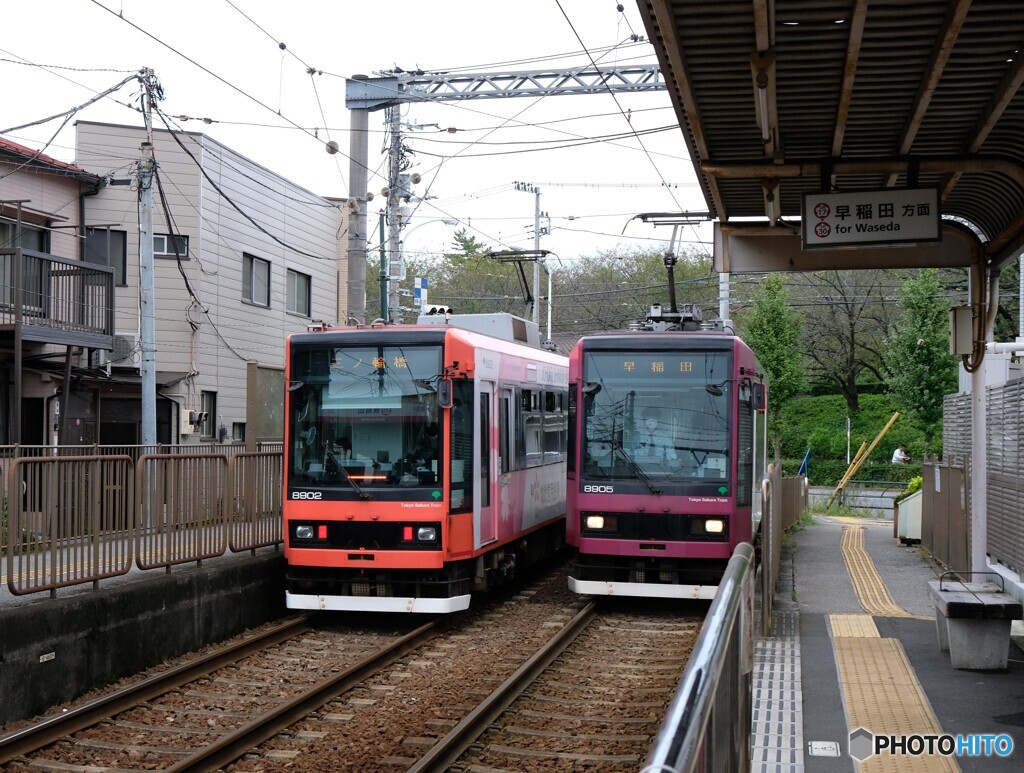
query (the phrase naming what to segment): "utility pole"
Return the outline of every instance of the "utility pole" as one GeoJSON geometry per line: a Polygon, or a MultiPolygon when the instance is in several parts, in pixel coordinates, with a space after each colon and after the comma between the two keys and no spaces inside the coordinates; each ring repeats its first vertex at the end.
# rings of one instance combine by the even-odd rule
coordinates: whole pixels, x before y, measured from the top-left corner
{"type": "MultiPolygon", "coordinates": [[[[535,301],[533,307],[532,322],[539,324],[539,305],[535,300],[539,298],[540,280],[540,261],[534,261],[533,270],[533,290],[535,301]]],[[[535,251],[539,252],[540,248],[540,188],[534,185],[533,190],[535,197],[534,247],[535,251]]]]}
{"type": "Polygon", "coordinates": [[[380,312],[379,316],[386,324],[390,319],[389,308],[388,266],[385,239],[385,222],[386,218],[384,210],[381,210],[379,214],[379,233],[380,243],[379,247],[380,257],[379,291],[380,307],[380,312]]]}
{"type": "Polygon", "coordinates": [[[388,117],[390,136],[387,208],[389,229],[388,234],[389,271],[387,284],[388,288],[388,318],[397,323],[401,322],[399,287],[399,280],[401,272],[401,257],[399,239],[401,225],[401,212],[400,207],[403,196],[407,194],[400,178],[401,166],[401,112],[398,104],[388,108],[389,113],[388,117]]]}
{"type": "MultiPolygon", "coordinates": [[[[540,200],[540,188],[530,183],[516,181],[514,184],[515,190],[534,194],[535,200],[534,227],[534,246],[533,253],[540,254],[541,219],[540,200]]],[[[533,264],[533,284],[532,322],[539,324],[539,304],[538,304],[540,284],[540,259],[534,259],[533,264]]]]}
{"type": "MultiPolygon", "coordinates": [[[[141,444],[148,448],[156,445],[156,352],[154,259],[153,254],[153,179],[156,168],[153,150],[152,109],[157,98],[163,97],[161,87],[152,69],[146,68],[143,77],[142,111],[148,137],[142,144],[138,172],[138,183],[140,206],[139,234],[140,244],[140,311],[141,381],[141,444]]],[[[171,239],[176,238],[176,234],[171,233],[171,239]]]]}
{"type": "MultiPolygon", "coordinates": [[[[340,266],[338,271],[337,304],[338,324],[346,325],[365,322],[366,292],[367,181],[369,111],[365,109],[351,109],[350,114],[350,127],[349,172],[350,186],[347,213],[347,230],[346,271],[347,291],[343,294],[340,266]],[[346,308],[341,305],[344,296],[346,308]]],[[[355,75],[350,83],[368,79],[366,75],[355,75]]]]}

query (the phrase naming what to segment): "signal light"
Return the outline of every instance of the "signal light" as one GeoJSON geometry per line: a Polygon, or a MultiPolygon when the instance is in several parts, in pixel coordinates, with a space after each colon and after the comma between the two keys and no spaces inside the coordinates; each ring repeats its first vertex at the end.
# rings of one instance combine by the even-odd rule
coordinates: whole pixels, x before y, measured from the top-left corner
{"type": "Polygon", "coordinates": [[[319,524],[317,531],[317,538],[320,540],[326,540],[328,535],[328,530],[326,524],[319,524]]]}
{"type": "Polygon", "coordinates": [[[407,542],[411,542],[413,538],[413,528],[410,524],[403,527],[403,541],[407,542]]]}

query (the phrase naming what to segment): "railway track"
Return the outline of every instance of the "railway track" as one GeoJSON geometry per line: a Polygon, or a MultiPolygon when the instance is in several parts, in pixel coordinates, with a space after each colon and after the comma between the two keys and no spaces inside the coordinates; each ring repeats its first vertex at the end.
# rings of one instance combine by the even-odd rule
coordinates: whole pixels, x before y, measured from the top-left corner
{"type": "Polygon", "coordinates": [[[700,631],[700,616],[681,617],[664,613],[612,611],[591,601],[565,627],[408,770],[413,772],[522,770],[578,770],[580,765],[608,770],[636,770],[646,756],[700,631]]]}
{"type": "Polygon", "coordinates": [[[680,616],[678,605],[638,609],[636,603],[585,604],[568,592],[565,570],[557,570],[516,593],[455,616],[400,632],[364,626],[348,631],[316,626],[307,618],[293,620],[242,644],[243,649],[220,651],[26,729],[0,738],[0,763],[15,768],[86,773],[97,770],[229,770],[233,772],[283,770],[397,770],[568,769],[580,765],[633,771],[646,755],[699,630],[701,615],[680,616]]]}
{"type": "Polygon", "coordinates": [[[57,770],[125,770],[150,769],[174,771],[210,770],[232,761],[333,698],[435,636],[448,621],[432,621],[399,636],[366,631],[342,632],[313,628],[308,615],[286,621],[247,639],[235,641],[205,656],[160,673],[81,706],[0,738],[0,763],[16,767],[57,770]]]}

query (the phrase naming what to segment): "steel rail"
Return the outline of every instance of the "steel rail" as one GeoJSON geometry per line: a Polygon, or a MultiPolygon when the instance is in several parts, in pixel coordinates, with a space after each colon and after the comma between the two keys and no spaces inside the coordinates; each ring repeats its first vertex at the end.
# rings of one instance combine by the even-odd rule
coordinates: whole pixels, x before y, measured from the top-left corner
{"type": "Polygon", "coordinates": [[[176,764],[164,769],[165,773],[181,773],[185,771],[206,771],[218,769],[233,762],[247,752],[308,715],[315,710],[394,661],[417,648],[455,621],[450,617],[424,624],[391,644],[342,672],[320,682],[307,691],[274,708],[176,764]]]}
{"type": "Polygon", "coordinates": [[[517,697],[523,693],[590,623],[596,615],[596,602],[590,602],[563,628],[480,704],[462,720],[424,756],[408,769],[407,773],[444,773],[482,735],[517,697]]]}
{"type": "Polygon", "coordinates": [[[87,703],[36,724],[0,737],[0,766],[20,756],[36,751],[60,739],[101,721],[242,658],[311,630],[310,615],[302,615],[291,619],[252,638],[224,648],[145,679],[138,683],[87,703]]]}

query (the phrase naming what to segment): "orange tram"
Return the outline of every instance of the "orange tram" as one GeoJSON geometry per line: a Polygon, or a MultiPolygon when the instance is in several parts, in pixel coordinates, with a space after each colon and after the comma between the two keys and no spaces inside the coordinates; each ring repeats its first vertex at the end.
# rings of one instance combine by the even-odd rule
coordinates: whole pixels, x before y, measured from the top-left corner
{"type": "Polygon", "coordinates": [[[485,590],[514,575],[517,570],[558,550],[565,540],[565,489],[568,430],[568,359],[540,348],[537,325],[509,315],[423,315],[415,325],[374,325],[351,328],[317,328],[288,338],[286,361],[284,520],[287,606],[292,609],[441,613],[466,609],[472,592],[485,590]]]}

